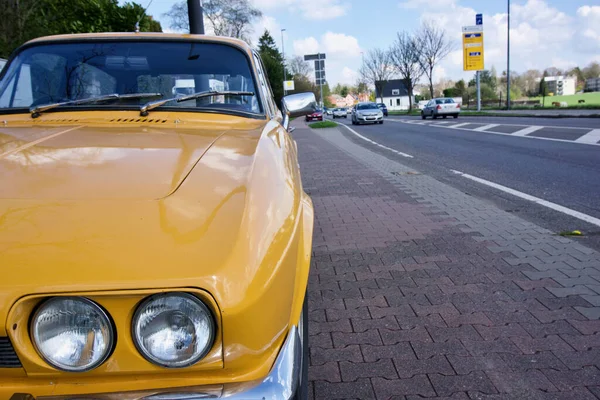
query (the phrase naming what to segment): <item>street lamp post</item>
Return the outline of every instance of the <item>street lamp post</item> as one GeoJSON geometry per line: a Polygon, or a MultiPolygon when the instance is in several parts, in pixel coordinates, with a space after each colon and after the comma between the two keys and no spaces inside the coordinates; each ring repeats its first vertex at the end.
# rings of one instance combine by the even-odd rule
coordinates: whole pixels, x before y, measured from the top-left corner
{"type": "Polygon", "coordinates": [[[511,96],[510,93],[510,0],[507,0],[507,15],[508,13],[507,25],[508,29],[507,30],[507,109],[510,109],[511,96]]]}
{"type": "MultiPolygon", "coordinates": [[[[283,68],[284,82],[287,81],[287,78],[285,62],[284,41],[284,31],[285,33],[286,29],[281,29],[281,36],[282,52],[283,64],[283,68]]],[[[284,95],[287,95],[287,91],[285,87],[285,82],[284,84],[284,95]]]]}

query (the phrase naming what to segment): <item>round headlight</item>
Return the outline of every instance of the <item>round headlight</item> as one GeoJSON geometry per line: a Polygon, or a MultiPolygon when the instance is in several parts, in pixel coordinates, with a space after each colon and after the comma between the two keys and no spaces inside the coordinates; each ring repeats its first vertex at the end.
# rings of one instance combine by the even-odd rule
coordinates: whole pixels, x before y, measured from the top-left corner
{"type": "Polygon", "coordinates": [[[215,332],[213,319],[208,307],[197,298],[187,293],[169,293],[152,296],[142,302],[136,311],[133,319],[132,328],[134,341],[139,351],[146,359],[155,364],[166,367],[177,368],[189,366],[197,362],[206,355],[212,346],[215,332]]]}
{"type": "Polygon", "coordinates": [[[46,362],[60,370],[76,372],[88,371],[100,365],[109,355],[113,346],[113,330],[110,320],[105,312],[97,305],[86,298],[72,297],[56,297],[48,300],[41,305],[32,317],[31,330],[34,345],[40,355],[46,362]]]}

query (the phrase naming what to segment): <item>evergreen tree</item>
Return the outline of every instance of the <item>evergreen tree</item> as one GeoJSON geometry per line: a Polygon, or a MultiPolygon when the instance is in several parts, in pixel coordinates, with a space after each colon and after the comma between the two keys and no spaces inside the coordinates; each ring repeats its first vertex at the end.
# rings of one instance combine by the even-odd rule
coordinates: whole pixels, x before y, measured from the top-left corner
{"type": "Polygon", "coordinates": [[[259,39],[259,46],[258,50],[265,68],[268,78],[276,103],[279,105],[284,94],[283,86],[284,76],[283,70],[284,68],[283,58],[273,38],[267,29],[259,39]]]}

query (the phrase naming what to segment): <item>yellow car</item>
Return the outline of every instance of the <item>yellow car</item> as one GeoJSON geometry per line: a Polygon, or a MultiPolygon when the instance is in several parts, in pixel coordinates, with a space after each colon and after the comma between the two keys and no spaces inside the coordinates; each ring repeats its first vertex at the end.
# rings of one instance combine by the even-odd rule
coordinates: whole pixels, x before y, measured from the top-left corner
{"type": "Polygon", "coordinates": [[[283,99],[283,114],[276,105],[259,56],[243,41],[199,35],[157,34],[86,34],[40,38],[23,45],[13,56],[0,76],[0,264],[0,399],[275,399],[306,398],[308,344],[306,298],[313,224],[313,207],[301,184],[295,143],[288,132],[290,117],[305,115],[316,109],[314,94],[294,94],[283,99]]]}

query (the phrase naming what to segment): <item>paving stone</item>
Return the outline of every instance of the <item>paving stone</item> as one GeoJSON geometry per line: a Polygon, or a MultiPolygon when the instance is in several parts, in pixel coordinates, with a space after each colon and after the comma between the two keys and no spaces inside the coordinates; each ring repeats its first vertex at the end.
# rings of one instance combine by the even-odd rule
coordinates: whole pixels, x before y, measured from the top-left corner
{"type": "Polygon", "coordinates": [[[434,373],[439,373],[445,375],[454,375],[454,371],[447,359],[443,356],[433,356],[432,358],[426,359],[416,359],[412,360],[400,359],[394,359],[394,363],[398,374],[402,379],[410,378],[416,375],[434,373]]]}
{"type": "Polygon", "coordinates": [[[391,345],[402,342],[406,342],[410,341],[411,343],[418,342],[431,342],[432,340],[428,332],[425,328],[421,327],[415,327],[417,328],[410,329],[394,330],[380,329],[381,337],[385,345],[391,345]]]}
{"type": "Polygon", "coordinates": [[[552,352],[548,351],[544,351],[533,354],[518,355],[508,354],[499,354],[499,357],[504,361],[508,368],[505,370],[511,370],[516,372],[523,371],[545,369],[554,369],[558,371],[563,371],[569,368],[552,352]]]}
{"type": "Polygon", "coordinates": [[[389,380],[382,378],[373,378],[372,383],[378,399],[389,399],[397,395],[418,395],[428,397],[433,397],[437,395],[426,375],[418,375],[408,379],[389,380]]]}
{"type": "Polygon", "coordinates": [[[399,324],[401,329],[412,329],[418,327],[447,327],[447,325],[439,314],[433,314],[426,316],[410,317],[404,316],[396,318],[399,324]]]}
{"type": "Polygon", "coordinates": [[[345,304],[347,309],[354,309],[358,308],[371,306],[380,307],[388,307],[387,301],[386,301],[385,297],[381,296],[377,296],[372,298],[366,299],[361,298],[360,292],[356,298],[349,298],[345,300],[345,304]]]}
{"type": "MultiPolygon", "coordinates": [[[[500,371],[509,369],[507,363],[502,359],[500,354],[492,353],[481,356],[464,356],[448,355],[447,357],[457,374],[462,375],[468,374],[474,371],[501,370],[500,371]]],[[[514,358],[514,355],[510,356],[514,358]]]]}
{"type": "Polygon", "coordinates": [[[417,342],[411,343],[412,346],[418,359],[428,359],[436,355],[448,355],[452,354],[457,355],[468,356],[469,352],[461,342],[457,340],[451,340],[447,342],[440,342],[436,343],[430,342],[417,342]]]}
{"type": "Polygon", "coordinates": [[[317,380],[321,380],[331,382],[342,382],[339,367],[337,362],[328,362],[322,365],[314,365],[310,366],[309,371],[309,380],[313,381],[317,380]]]}
{"type": "Polygon", "coordinates": [[[471,314],[449,315],[444,315],[444,320],[449,327],[458,327],[462,325],[477,325],[490,326],[494,323],[482,312],[476,312],[471,314]]]}
{"type": "Polygon", "coordinates": [[[552,353],[564,364],[570,369],[577,370],[587,366],[595,366],[600,368],[600,348],[593,348],[580,351],[556,350],[552,353]]]}
{"type": "Polygon", "coordinates": [[[568,334],[572,334],[576,335],[579,333],[570,323],[565,320],[559,320],[549,323],[540,324],[522,323],[521,326],[525,330],[534,338],[541,338],[545,337],[549,335],[568,334]]]}
{"type": "Polygon", "coordinates": [[[575,295],[592,295],[597,294],[593,290],[583,285],[575,285],[575,286],[563,288],[545,288],[549,291],[558,297],[563,297],[575,295]]]}
{"type": "Polygon", "coordinates": [[[309,338],[310,347],[313,348],[333,348],[333,342],[331,337],[331,333],[327,332],[323,332],[315,335],[310,335],[309,338]]]}
{"type": "Polygon", "coordinates": [[[387,316],[387,317],[376,319],[360,319],[352,320],[352,325],[355,332],[362,332],[373,329],[401,330],[401,329],[395,317],[393,316],[387,316]]]}
{"type": "Polygon", "coordinates": [[[448,396],[456,392],[476,391],[489,394],[498,393],[497,389],[485,373],[480,371],[476,371],[466,375],[446,376],[438,374],[430,374],[428,375],[437,394],[441,396],[448,396]]]}
{"type": "Polygon", "coordinates": [[[363,363],[341,362],[339,364],[342,378],[344,382],[350,382],[355,381],[359,378],[369,378],[380,377],[388,379],[397,379],[398,375],[391,359],[382,359],[378,361],[370,363],[363,363]]]}
{"type": "Polygon", "coordinates": [[[309,325],[309,332],[311,335],[323,332],[352,332],[352,327],[349,319],[338,320],[340,321],[330,322],[311,322],[309,325]]]}
{"type": "Polygon", "coordinates": [[[580,332],[585,335],[590,335],[596,333],[600,333],[600,321],[596,320],[586,321],[572,320],[567,321],[580,332]]]}
{"type": "Polygon", "coordinates": [[[560,390],[567,390],[579,386],[591,386],[600,383],[600,370],[594,366],[589,366],[576,371],[558,371],[550,369],[543,371],[547,378],[560,390]]]}
{"type": "Polygon", "coordinates": [[[484,340],[494,340],[499,338],[516,337],[514,336],[530,337],[530,335],[520,324],[514,323],[509,323],[509,324],[498,326],[475,326],[475,328],[484,340]]]}
{"type": "MultiPolygon", "coordinates": [[[[564,351],[572,350],[568,343],[560,336],[556,335],[550,335],[545,337],[532,339],[524,337],[512,337],[510,338],[521,351],[525,354],[534,354],[541,351],[566,350],[564,351]]],[[[565,335],[564,337],[570,335],[565,335]]]]}
{"type": "Polygon", "coordinates": [[[330,383],[329,382],[317,381],[314,383],[315,399],[344,399],[342,400],[351,399],[376,399],[370,379],[365,378],[352,382],[330,383]]]}
{"type": "Polygon", "coordinates": [[[600,347],[600,333],[596,333],[591,335],[561,335],[561,338],[565,341],[575,349],[580,351],[589,349],[590,348],[596,348],[600,347]]]}
{"type": "Polygon", "coordinates": [[[593,319],[595,320],[600,319],[600,307],[574,307],[574,309],[589,319],[593,319]]]}
{"type": "Polygon", "coordinates": [[[495,387],[502,393],[508,393],[516,391],[529,390],[535,390],[537,389],[545,391],[557,391],[557,389],[545,375],[541,371],[535,370],[531,370],[526,372],[508,372],[488,371],[487,374],[495,387]]]}
{"type": "Polygon", "coordinates": [[[317,348],[310,348],[311,365],[322,365],[328,362],[335,361],[344,361],[363,362],[363,359],[361,351],[358,345],[355,345],[344,348],[327,349],[317,348]]]}
{"type": "Polygon", "coordinates": [[[325,312],[327,321],[333,322],[341,320],[354,319],[371,319],[371,316],[367,307],[356,308],[347,310],[329,309],[324,310],[325,312]]]}
{"type": "Polygon", "coordinates": [[[483,355],[491,353],[501,353],[522,354],[522,352],[510,339],[506,338],[499,338],[499,339],[487,341],[461,341],[468,350],[469,354],[474,356],[483,355]]]}
{"type": "Polygon", "coordinates": [[[351,333],[333,332],[332,335],[334,347],[339,348],[345,347],[349,345],[360,344],[383,345],[381,338],[377,330],[370,330],[360,333],[351,333]]]}
{"type": "Polygon", "coordinates": [[[476,341],[477,340],[483,340],[482,336],[477,332],[473,326],[469,325],[463,325],[459,327],[445,328],[429,328],[427,329],[429,333],[435,342],[445,342],[452,339],[476,341]]]}
{"type": "Polygon", "coordinates": [[[417,358],[409,342],[401,342],[394,345],[377,346],[367,345],[361,345],[362,353],[366,362],[373,362],[382,359],[411,360],[417,358]]]}
{"type": "Polygon", "coordinates": [[[375,319],[382,318],[388,316],[397,316],[401,317],[408,316],[416,316],[409,304],[405,304],[407,305],[403,305],[396,307],[370,307],[369,309],[371,316],[375,319]]]}

